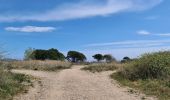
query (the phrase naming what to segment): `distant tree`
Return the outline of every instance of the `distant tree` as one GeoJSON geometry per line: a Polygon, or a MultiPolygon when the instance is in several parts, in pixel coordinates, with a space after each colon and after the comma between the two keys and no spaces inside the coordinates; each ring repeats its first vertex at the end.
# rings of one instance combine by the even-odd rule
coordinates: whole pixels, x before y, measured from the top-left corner
{"type": "Polygon", "coordinates": [[[86,56],[82,53],[75,51],[69,51],[67,55],[67,58],[72,62],[84,62],[86,60],[86,56]]]}
{"type": "Polygon", "coordinates": [[[37,60],[44,60],[48,59],[48,52],[49,51],[45,50],[38,49],[36,50],[32,53],[32,56],[34,56],[34,59],[37,60]]]}
{"type": "Polygon", "coordinates": [[[105,62],[109,62],[116,61],[116,60],[112,55],[108,54],[104,55],[103,58],[107,61],[105,62]]]}
{"type": "Polygon", "coordinates": [[[130,58],[126,56],[127,57],[122,58],[125,60],[132,60],[130,58]]]}
{"type": "Polygon", "coordinates": [[[49,49],[48,52],[48,59],[53,60],[61,60],[61,61],[65,60],[65,56],[56,49],[52,48],[53,49],[49,49]]]}
{"type": "Polygon", "coordinates": [[[121,63],[125,63],[129,61],[131,61],[131,59],[130,58],[126,56],[126,57],[123,58],[123,60],[121,60],[121,63]]]}
{"type": "Polygon", "coordinates": [[[93,56],[92,57],[98,61],[98,62],[102,60],[104,59],[102,58],[104,58],[102,54],[96,54],[93,56]]]}
{"type": "Polygon", "coordinates": [[[33,54],[32,52],[31,57],[33,57],[33,59],[38,60],[60,60],[61,61],[65,60],[65,56],[60,52],[56,49],[52,48],[53,49],[45,50],[37,49],[33,51],[33,54]]]}
{"type": "Polygon", "coordinates": [[[31,48],[27,48],[29,49],[25,50],[24,57],[25,60],[29,60],[33,59],[34,55],[31,54],[33,53],[35,49],[31,48]]]}

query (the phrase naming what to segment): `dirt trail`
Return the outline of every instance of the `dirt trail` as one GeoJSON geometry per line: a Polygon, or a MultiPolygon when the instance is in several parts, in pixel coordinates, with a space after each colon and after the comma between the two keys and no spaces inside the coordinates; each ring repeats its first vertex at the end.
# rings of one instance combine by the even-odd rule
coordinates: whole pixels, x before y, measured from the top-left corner
{"type": "MultiPolygon", "coordinates": [[[[28,74],[41,79],[39,82],[36,82],[34,88],[30,89],[31,90],[27,92],[29,93],[24,94],[14,97],[14,100],[142,100],[142,99],[144,95],[140,94],[140,95],[129,93],[127,88],[123,88],[118,85],[116,81],[109,79],[109,74],[111,74],[111,72],[96,73],[95,74],[88,72],[80,70],[83,66],[73,66],[73,68],[60,71],[61,72],[44,72],[40,71],[20,70],[13,70],[13,72],[20,73],[28,74]]],[[[147,100],[154,100],[156,99],[152,98],[147,97],[147,100]]]]}

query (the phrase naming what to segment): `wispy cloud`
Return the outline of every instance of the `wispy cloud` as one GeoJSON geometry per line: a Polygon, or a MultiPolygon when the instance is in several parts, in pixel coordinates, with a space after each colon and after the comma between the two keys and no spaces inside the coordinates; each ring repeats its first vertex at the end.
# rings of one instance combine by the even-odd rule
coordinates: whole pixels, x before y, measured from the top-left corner
{"type": "Polygon", "coordinates": [[[86,54],[90,60],[93,60],[91,56],[92,55],[97,54],[95,53],[109,54],[107,53],[111,54],[119,60],[121,60],[124,56],[128,56],[134,58],[138,56],[139,56],[144,53],[155,52],[165,50],[170,50],[170,45],[169,47],[170,41],[170,40],[130,40],[128,41],[119,41],[115,42],[101,43],[97,43],[84,45],[84,48],[82,52],[86,54]]]}
{"type": "Polygon", "coordinates": [[[24,26],[22,27],[6,27],[5,29],[6,31],[10,31],[23,32],[29,32],[27,33],[31,32],[29,33],[34,32],[51,32],[57,29],[54,27],[45,27],[31,26],[24,26]]]}
{"type": "Polygon", "coordinates": [[[89,48],[85,50],[80,51],[83,52],[85,55],[86,53],[86,55],[89,61],[90,59],[90,61],[94,60],[92,57],[92,55],[100,53],[103,54],[112,54],[116,59],[121,60],[123,59],[123,57],[127,56],[131,58],[135,58],[140,56],[140,55],[145,53],[156,52],[161,51],[170,50],[170,46],[164,46],[160,47],[155,47],[139,48],[140,47],[134,48],[125,48],[127,49],[123,48],[114,48],[104,49],[100,49],[96,48],[98,49],[93,49],[89,48]]]}
{"type": "Polygon", "coordinates": [[[83,18],[99,16],[106,16],[117,13],[122,12],[126,12],[133,11],[131,12],[137,11],[141,11],[149,9],[161,3],[164,0],[96,0],[96,2],[92,2],[91,0],[81,0],[80,2],[76,3],[67,3],[63,5],[59,6],[54,9],[49,10],[42,13],[28,15],[24,14],[12,15],[8,14],[8,16],[6,15],[1,15],[0,18],[0,22],[13,21],[57,21],[68,20],[72,19],[83,18]]]}
{"type": "Polygon", "coordinates": [[[159,34],[155,34],[155,35],[160,36],[168,36],[169,38],[170,34],[170,33],[163,33],[159,34]]]}
{"type": "Polygon", "coordinates": [[[143,35],[148,35],[153,34],[145,30],[141,30],[136,32],[138,33],[136,34],[143,35]]]}
{"type": "Polygon", "coordinates": [[[159,36],[164,36],[164,37],[168,36],[169,38],[170,34],[170,33],[153,33],[146,30],[141,30],[136,32],[138,33],[136,34],[142,35],[146,35],[159,36]]]}
{"type": "Polygon", "coordinates": [[[151,47],[164,46],[170,43],[170,40],[130,40],[128,41],[120,41],[116,42],[102,43],[97,43],[85,45],[84,47],[93,48],[91,47],[97,48],[95,47],[100,48],[106,47],[117,48],[135,48],[139,47],[140,48],[151,47]]]}

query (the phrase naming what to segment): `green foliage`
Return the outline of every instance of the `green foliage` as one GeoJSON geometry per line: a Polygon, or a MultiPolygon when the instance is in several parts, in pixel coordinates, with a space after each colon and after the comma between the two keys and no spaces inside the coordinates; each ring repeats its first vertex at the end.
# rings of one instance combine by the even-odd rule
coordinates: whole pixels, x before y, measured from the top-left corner
{"type": "Polygon", "coordinates": [[[121,75],[117,73],[113,73],[111,76],[111,78],[115,79],[121,83],[123,85],[133,88],[137,89],[143,92],[147,95],[152,95],[158,97],[159,100],[170,100],[170,79],[163,80],[157,79],[150,79],[140,80],[132,81],[124,77],[120,76],[121,75]]]}
{"type": "Polygon", "coordinates": [[[125,65],[127,66],[123,70],[119,72],[122,76],[127,78],[131,80],[144,79],[159,79],[157,78],[161,79],[169,77],[170,73],[170,52],[168,51],[166,52],[160,52],[149,54],[142,55],[140,59],[131,62],[125,65]]]}
{"type": "Polygon", "coordinates": [[[121,60],[121,63],[126,63],[130,61],[133,61],[128,57],[127,56],[122,59],[124,60],[121,60]]]}
{"type": "Polygon", "coordinates": [[[104,58],[102,54],[96,54],[92,56],[92,57],[98,61],[98,62],[102,60],[104,59],[102,58],[104,58]]]}
{"type": "Polygon", "coordinates": [[[38,49],[33,51],[31,55],[33,58],[33,59],[38,60],[48,60],[46,59],[51,60],[58,60],[63,61],[65,58],[65,56],[60,52],[56,49],[52,49],[54,48],[48,50],[44,50],[38,49]]]}
{"type": "Polygon", "coordinates": [[[23,91],[26,85],[23,84],[24,83],[28,83],[27,85],[29,85],[30,87],[31,83],[30,78],[28,76],[21,74],[15,74],[8,71],[3,71],[5,70],[1,68],[0,71],[0,100],[12,100],[12,97],[19,92],[23,91]]]}
{"type": "Polygon", "coordinates": [[[34,55],[34,59],[37,60],[46,60],[48,58],[48,54],[47,50],[42,50],[38,49],[36,50],[31,54],[34,55]]]}
{"type": "Polygon", "coordinates": [[[65,60],[65,56],[56,49],[52,49],[54,48],[48,50],[48,59],[53,60],[61,60],[61,61],[65,60]]]}
{"type": "Polygon", "coordinates": [[[116,60],[112,55],[108,54],[104,55],[103,58],[107,61],[105,62],[109,62],[116,61],[116,60]]]}
{"type": "Polygon", "coordinates": [[[86,56],[82,53],[75,51],[69,51],[67,55],[67,58],[73,62],[84,62],[86,60],[86,56]]]}
{"type": "Polygon", "coordinates": [[[116,73],[112,74],[111,77],[117,80],[124,85],[139,89],[140,90],[149,95],[153,95],[157,96],[160,100],[170,100],[170,51],[166,51],[162,52],[150,53],[142,55],[141,57],[130,62],[125,63],[121,70],[120,70],[116,73]]]}
{"type": "Polygon", "coordinates": [[[35,49],[31,48],[27,48],[29,49],[25,50],[24,57],[25,60],[30,60],[34,58],[34,55],[31,53],[33,53],[35,49]]]}

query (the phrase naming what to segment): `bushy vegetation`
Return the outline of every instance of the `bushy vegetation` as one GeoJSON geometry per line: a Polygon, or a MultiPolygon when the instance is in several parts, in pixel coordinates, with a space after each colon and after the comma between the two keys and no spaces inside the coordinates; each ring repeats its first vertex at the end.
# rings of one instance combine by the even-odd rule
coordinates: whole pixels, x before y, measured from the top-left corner
{"type": "Polygon", "coordinates": [[[93,58],[99,62],[103,60],[105,60],[107,63],[112,62],[117,60],[112,56],[113,55],[107,54],[103,55],[101,54],[96,54],[92,56],[93,58]]]}
{"type": "Polygon", "coordinates": [[[24,60],[30,60],[34,58],[34,55],[32,53],[36,50],[33,48],[29,48],[25,50],[24,56],[24,60]]]}
{"type": "Polygon", "coordinates": [[[123,58],[123,60],[121,60],[121,63],[126,63],[134,60],[130,58],[126,56],[126,57],[123,58]]]}
{"type": "Polygon", "coordinates": [[[31,86],[32,84],[30,80],[30,77],[22,74],[15,74],[9,71],[11,70],[5,68],[7,67],[1,62],[0,67],[0,100],[12,100],[12,97],[18,93],[23,91],[25,90],[27,86],[31,86]]]}
{"type": "Polygon", "coordinates": [[[112,71],[116,69],[117,71],[117,72],[112,74],[111,77],[117,80],[122,84],[133,88],[138,89],[144,92],[145,94],[150,95],[156,96],[161,100],[170,100],[170,51],[164,51],[162,52],[150,53],[142,55],[141,56],[141,57],[135,59],[131,59],[128,57],[124,57],[121,64],[113,63],[98,63],[90,64],[86,67],[82,69],[84,70],[88,70],[92,72],[98,72],[112,70],[112,71]]]}
{"type": "Polygon", "coordinates": [[[56,49],[53,48],[48,50],[36,49],[32,49],[30,48],[26,50],[25,53],[25,60],[57,60],[61,61],[65,60],[65,56],[60,52],[56,49]]]}
{"type": "Polygon", "coordinates": [[[87,66],[83,68],[83,70],[87,70],[93,72],[98,72],[107,71],[111,70],[111,71],[116,69],[121,65],[116,63],[117,62],[113,62],[111,63],[98,63],[90,64],[87,66]]]}
{"type": "Polygon", "coordinates": [[[111,75],[112,78],[116,79],[120,82],[125,85],[139,89],[146,93],[146,94],[158,96],[159,99],[162,100],[169,100],[170,98],[170,53],[169,51],[165,51],[163,52],[159,52],[147,54],[142,55],[141,57],[133,61],[124,64],[124,67],[115,74],[111,75]]]}
{"type": "Polygon", "coordinates": [[[102,60],[104,59],[102,58],[104,58],[102,54],[96,54],[92,56],[92,57],[98,61],[98,62],[102,60]]]}
{"type": "Polygon", "coordinates": [[[123,70],[119,72],[119,74],[126,78],[130,80],[147,79],[164,79],[169,77],[170,73],[170,52],[157,52],[159,53],[145,54],[140,57],[140,58],[129,63],[125,64],[125,66],[123,70]]]}
{"type": "Polygon", "coordinates": [[[67,55],[67,59],[72,62],[74,63],[83,62],[87,59],[85,55],[82,53],[75,51],[69,51],[67,55]]]}
{"type": "Polygon", "coordinates": [[[27,69],[36,70],[51,71],[56,71],[62,69],[66,69],[70,68],[72,64],[68,62],[60,61],[44,60],[46,61],[34,60],[31,60],[27,61],[18,61],[10,62],[10,66],[11,64],[12,68],[21,69],[27,69]]]}
{"type": "Polygon", "coordinates": [[[115,61],[116,63],[116,60],[113,56],[109,54],[106,54],[102,57],[107,61],[105,62],[109,62],[107,63],[115,61]]]}

